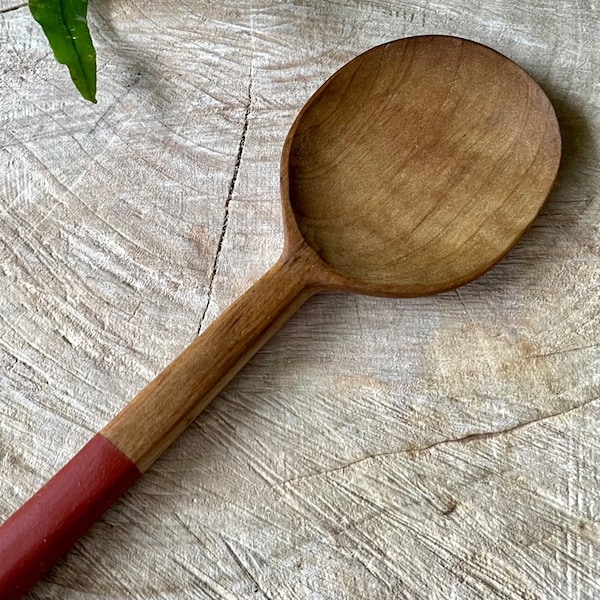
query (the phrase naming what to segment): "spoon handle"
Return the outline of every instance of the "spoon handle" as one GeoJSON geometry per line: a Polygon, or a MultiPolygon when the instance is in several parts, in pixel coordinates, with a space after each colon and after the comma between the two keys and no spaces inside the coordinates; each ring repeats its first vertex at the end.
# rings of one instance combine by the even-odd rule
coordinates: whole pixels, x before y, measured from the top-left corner
{"type": "Polygon", "coordinates": [[[317,289],[310,285],[312,265],[303,252],[295,257],[283,257],[251,288],[227,310],[177,358],[145,388],[57,474],[0,527],[0,599],[17,600],[48,570],[121,494],[125,492],[182,432],[258,350],[317,289]]]}

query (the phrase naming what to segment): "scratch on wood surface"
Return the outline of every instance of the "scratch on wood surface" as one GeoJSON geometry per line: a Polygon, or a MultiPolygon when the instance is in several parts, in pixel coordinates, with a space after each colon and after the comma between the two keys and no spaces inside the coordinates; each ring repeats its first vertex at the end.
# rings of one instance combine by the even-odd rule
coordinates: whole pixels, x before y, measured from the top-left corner
{"type": "Polygon", "coordinates": [[[179,515],[175,514],[174,517],[181,525],[187,533],[193,537],[196,541],[197,543],[201,544],[203,543],[199,536],[187,525],[179,515]]]}
{"type": "Polygon", "coordinates": [[[230,542],[229,542],[224,538],[222,537],[223,542],[233,559],[240,569],[248,578],[252,583],[254,593],[260,593],[267,600],[271,600],[271,598],[264,590],[254,575],[250,571],[241,559],[239,555],[233,548],[230,542]]]}
{"type": "Polygon", "coordinates": [[[107,120],[109,116],[113,114],[127,95],[131,93],[133,87],[141,81],[142,75],[141,71],[136,71],[129,82],[124,87],[123,91],[117,96],[114,99],[95,121],[95,122],[88,132],[88,136],[94,134],[103,123],[107,120]]]}
{"type": "Polygon", "coordinates": [[[202,331],[203,326],[206,315],[211,302],[215,278],[218,270],[218,266],[222,248],[229,220],[229,216],[230,206],[238,177],[243,155],[249,123],[249,119],[252,107],[252,86],[253,80],[252,65],[251,63],[247,99],[245,108],[243,124],[239,142],[237,154],[231,179],[229,185],[224,207],[224,216],[220,236],[218,242],[208,286],[207,300],[201,316],[197,332],[198,336],[202,331]]]}
{"type": "Polygon", "coordinates": [[[474,321],[473,317],[468,309],[466,304],[458,289],[455,289],[454,291],[460,302],[463,308],[466,315],[471,322],[475,322],[474,321]]]}
{"type": "MultiPolygon", "coordinates": [[[[29,338],[23,334],[8,320],[0,312],[0,318],[8,328],[21,337],[26,344],[45,359],[55,365],[59,369],[63,368],[60,362],[34,340],[29,338]]],[[[46,384],[50,383],[47,373],[34,362],[29,360],[23,355],[18,355],[3,344],[0,344],[0,347],[8,351],[22,363],[38,373],[40,377],[44,380],[46,384]]],[[[101,393],[106,393],[106,389],[103,389],[88,377],[76,369],[66,369],[70,375],[101,393]]]]}
{"type": "Polygon", "coordinates": [[[212,600],[237,600],[237,598],[228,590],[216,580],[205,573],[175,556],[172,560],[177,564],[185,571],[189,573],[193,580],[198,580],[208,589],[203,591],[210,591],[212,600]]]}

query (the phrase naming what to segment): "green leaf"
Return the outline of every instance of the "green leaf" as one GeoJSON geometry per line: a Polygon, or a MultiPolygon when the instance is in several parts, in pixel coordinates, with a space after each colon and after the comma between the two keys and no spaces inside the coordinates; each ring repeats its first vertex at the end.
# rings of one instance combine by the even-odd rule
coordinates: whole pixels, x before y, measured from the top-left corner
{"type": "Polygon", "coordinates": [[[83,97],[92,102],[96,103],[96,55],[87,24],[87,14],[88,0],[29,0],[30,10],[35,20],[41,25],[53,51],[57,61],[68,66],[72,80],[83,97]]]}

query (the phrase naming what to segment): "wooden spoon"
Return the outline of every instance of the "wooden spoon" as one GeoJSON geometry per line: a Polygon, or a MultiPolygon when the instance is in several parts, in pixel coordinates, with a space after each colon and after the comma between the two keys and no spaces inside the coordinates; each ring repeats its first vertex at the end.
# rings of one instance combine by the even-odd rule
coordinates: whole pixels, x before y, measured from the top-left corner
{"type": "Polygon", "coordinates": [[[70,462],[0,528],[0,597],[7,600],[19,597],[63,554],[94,520],[150,466],[253,355],[311,295],[330,289],[403,297],[437,293],[459,286],[482,274],[505,255],[526,230],[548,197],[560,163],[561,143],[557,119],[547,96],[522,68],[491,49],[475,43],[451,37],[427,36],[396,41],[370,50],[345,65],[314,94],[295,121],[284,145],[281,169],[285,246],[281,259],[95,437],[70,462]]]}

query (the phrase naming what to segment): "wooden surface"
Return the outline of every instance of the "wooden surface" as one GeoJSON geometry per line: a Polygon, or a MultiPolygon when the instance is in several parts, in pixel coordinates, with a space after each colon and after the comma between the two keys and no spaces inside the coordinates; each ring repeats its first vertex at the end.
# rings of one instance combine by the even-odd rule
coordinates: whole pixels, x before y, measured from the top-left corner
{"type": "Polygon", "coordinates": [[[0,1],[0,517],[5,518],[62,465],[146,383],[277,259],[282,244],[278,169],[282,143],[297,111],[324,79],[354,55],[374,45],[406,35],[441,33],[465,36],[492,46],[527,67],[556,105],[565,143],[563,168],[549,205],[518,247],[487,275],[459,291],[423,299],[398,300],[340,295],[312,298],[145,476],[29,595],[28,600],[225,598],[312,599],[588,599],[600,595],[599,345],[600,229],[598,150],[600,123],[600,16],[596,2],[333,2],[257,3],[91,2],[91,21],[99,54],[99,104],[93,107],[76,98],[64,68],[54,64],[38,28],[19,3],[0,1]]]}
{"type": "Polygon", "coordinates": [[[286,140],[282,157],[282,192],[286,241],[289,236],[288,220],[333,273],[349,280],[333,289],[401,297],[424,296],[453,289],[475,279],[499,261],[519,240],[541,210],[557,177],[561,156],[561,138],[556,114],[547,96],[535,81],[513,62],[488,47],[455,36],[414,36],[374,47],[346,64],[316,92],[299,114],[286,140]]]}
{"type": "Polygon", "coordinates": [[[288,320],[316,293],[345,292],[405,298],[449,291],[475,279],[504,257],[523,235],[546,202],[560,167],[562,143],[556,114],[546,94],[520,66],[488,47],[462,38],[436,35],[404,38],[376,46],[347,63],[324,83],[303,107],[287,135],[281,158],[281,187],[284,241],[282,256],[271,269],[203,331],[38,492],[0,526],[0,597],[4,600],[20,600],[129,487],[139,479],[288,320]]]}

